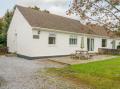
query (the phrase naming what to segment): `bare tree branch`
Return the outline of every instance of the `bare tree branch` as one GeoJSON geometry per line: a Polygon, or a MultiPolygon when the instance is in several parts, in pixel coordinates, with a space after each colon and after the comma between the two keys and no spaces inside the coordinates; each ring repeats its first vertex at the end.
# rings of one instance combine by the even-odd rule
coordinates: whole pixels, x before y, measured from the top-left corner
{"type": "Polygon", "coordinates": [[[74,14],[74,13],[78,14],[83,21],[88,21],[89,23],[89,19],[90,20],[103,25],[104,27],[106,24],[106,27],[111,28],[119,28],[120,26],[120,10],[116,7],[119,6],[120,6],[120,1],[118,0],[73,0],[73,3],[71,5],[69,11],[68,9],[68,14],[74,14]],[[102,18],[101,15],[104,15],[102,18]]]}

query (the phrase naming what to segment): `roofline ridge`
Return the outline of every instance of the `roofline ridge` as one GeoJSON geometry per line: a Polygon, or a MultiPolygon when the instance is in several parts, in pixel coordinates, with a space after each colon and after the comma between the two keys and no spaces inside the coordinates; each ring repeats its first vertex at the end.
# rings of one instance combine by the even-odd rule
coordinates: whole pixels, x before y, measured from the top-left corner
{"type": "MultiPolygon", "coordinates": [[[[70,18],[63,16],[51,13],[47,13],[55,16],[59,16],[59,17],[67,19],[76,21],[80,22],[80,24],[82,23],[78,20],[70,18]]],[[[19,10],[19,7],[24,8],[30,9],[34,11],[35,11],[37,10],[35,10],[31,8],[19,5],[16,4],[15,8],[16,6],[19,10]]],[[[40,11],[36,11],[38,12],[40,12],[40,11]]]]}

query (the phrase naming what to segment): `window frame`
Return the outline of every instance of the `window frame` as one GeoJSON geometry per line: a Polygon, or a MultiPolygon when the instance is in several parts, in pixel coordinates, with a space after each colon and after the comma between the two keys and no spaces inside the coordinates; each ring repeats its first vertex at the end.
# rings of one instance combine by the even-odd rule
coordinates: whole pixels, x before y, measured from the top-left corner
{"type": "Polygon", "coordinates": [[[33,39],[38,40],[36,39],[40,39],[40,30],[34,30],[32,31],[33,35],[33,39]]]}
{"type": "Polygon", "coordinates": [[[35,35],[34,33],[33,38],[33,39],[37,39],[35,40],[40,39],[40,36],[39,35],[35,35]]]}
{"type": "Polygon", "coordinates": [[[107,47],[107,39],[102,39],[102,47],[107,47]],[[104,41],[104,45],[103,43],[104,41]]]}
{"type": "Polygon", "coordinates": [[[78,41],[77,36],[74,35],[70,35],[69,40],[69,45],[77,45],[78,43],[78,41]]]}
{"type": "Polygon", "coordinates": [[[56,34],[54,33],[49,33],[48,40],[48,44],[51,45],[56,45],[56,34]],[[50,38],[54,38],[52,40],[52,42],[50,42],[50,38]]]}
{"type": "Polygon", "coordinates": [[[113,40],[112,43],[112,49],[116,49],[116,40],[113,40]]]}
{"type": "Polygon", "coordinates": [[[87,50],[90,51],[94,51],[95,49],[95,39],[93,38],[87,38],[87,50]]]}

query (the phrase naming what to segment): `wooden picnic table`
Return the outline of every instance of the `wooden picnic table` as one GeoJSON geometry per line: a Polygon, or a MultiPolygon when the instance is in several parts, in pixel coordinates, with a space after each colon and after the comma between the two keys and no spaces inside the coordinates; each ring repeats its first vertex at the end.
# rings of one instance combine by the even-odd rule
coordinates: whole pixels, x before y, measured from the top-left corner
{"type": "Polygon", "coordinates": [[[88,51],[78,50],[76,50],[75,54],[71,54],[71,58],[72,58],[75,59],[73,58],[82,59],[89,59],[89,56],[88,51]]]}
{"type": "Polygon", "coordinates": [[[82,54],[80,53],[84,53],[88,54],[88,51],[80,50],[76,50],[76,55],[78,53],[82,54]]]}

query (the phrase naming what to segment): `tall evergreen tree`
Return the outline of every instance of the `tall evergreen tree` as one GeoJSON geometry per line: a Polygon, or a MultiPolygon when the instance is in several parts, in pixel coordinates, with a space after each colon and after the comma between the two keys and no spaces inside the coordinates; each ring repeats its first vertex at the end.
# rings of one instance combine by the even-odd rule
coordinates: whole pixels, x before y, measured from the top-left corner
{"type": "Polygon", "coordinates": [[[5,47],[7,43],[7,32],[11,21],[13,16],[13,12],[15,11],[10,11],[8,9],[3,18],[2,25],[3,23],[2,31],[0,35],[0,40],[1,40],[0,44],[3,44],[5,47]]]}
{"type": "Polygon", "coordinates": [[[0,20],[0,34],[1,34],[3,27],[3,23],[1,18],[0,20]]]}

